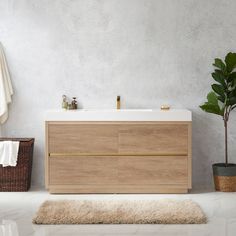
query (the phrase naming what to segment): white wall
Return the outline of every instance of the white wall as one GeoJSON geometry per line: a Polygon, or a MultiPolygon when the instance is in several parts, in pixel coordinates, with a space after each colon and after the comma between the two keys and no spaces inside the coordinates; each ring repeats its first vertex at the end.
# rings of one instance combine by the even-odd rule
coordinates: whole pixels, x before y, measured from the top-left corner
{"type": "MultiPolygon", "coordinates": [[[[3,128],[5,135],[9,136],[36,137],[33,173],[33,184],[42,185],[44,180],[44,128],[43,117],[45,110],[52,108],[61,108],[61,94],[77,96],[81,107],[111,108],[115,106],[116,95],[121,95],[123,108],[157,108],[164,103],[168,103],[177,108],[187,108],[193,110],[193,180],[195,188],[212,184],[211,163],[223,160],[223,124],[221,119],[213,115],[203,113],[198,107],[205,99],[206,95],[210,88],[212,67],[214,57],[222,57],[229,51],[236,51],[236,0],[230,0],[93,0],[59,0],[55,1],[45,0],[0,0],[0,40],[4,45],[11,72],[15,93],[13,103],[10,108],[10,118],[3,128]]],[[[236,117],[233,113],[230,125],[230,156],[236,163],[236,117]]]]}

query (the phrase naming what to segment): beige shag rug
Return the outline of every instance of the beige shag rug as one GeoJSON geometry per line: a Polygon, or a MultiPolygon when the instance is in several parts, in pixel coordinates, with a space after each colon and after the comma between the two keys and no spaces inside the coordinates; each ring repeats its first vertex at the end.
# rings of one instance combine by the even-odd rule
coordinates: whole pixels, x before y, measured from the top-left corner
{"type": "Polygon", "coordinates": [[[203,224],[207,222],[206,216],[205,215],[198,204],[190,200],[142,200],[144,201],[137,200],[131,201],[125,200],[107,201],[77,200],[63,200],[58,201],[47,201],[42,204],[36,216],[33,220],[33,223],[38,224],[203,224]]]}

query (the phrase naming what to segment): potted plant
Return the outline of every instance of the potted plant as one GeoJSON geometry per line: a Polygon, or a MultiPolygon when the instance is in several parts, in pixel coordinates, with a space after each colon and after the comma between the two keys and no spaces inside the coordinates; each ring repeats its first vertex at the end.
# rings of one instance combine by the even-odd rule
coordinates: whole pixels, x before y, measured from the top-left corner
{"type": "Polygon", "coordinates": [[[223,119],[225,135],[225,162],[213,164],[213,171],[215,187],[216,191],[232,192],[236,192],[236,164],[229,163],[228,158],[228,123],[230,114],[236,107],[236,53],[229,52],[226,56],[224,62],[220,59],[216,58],[213,65],[215,68],[214,73],[213,71],[212,76],[215,81],[215,83],[211,85],[213,91],[210,92],[207,96],[207,102],[199,107],[208,113],[212,113],[221,116],[223,119]]]}

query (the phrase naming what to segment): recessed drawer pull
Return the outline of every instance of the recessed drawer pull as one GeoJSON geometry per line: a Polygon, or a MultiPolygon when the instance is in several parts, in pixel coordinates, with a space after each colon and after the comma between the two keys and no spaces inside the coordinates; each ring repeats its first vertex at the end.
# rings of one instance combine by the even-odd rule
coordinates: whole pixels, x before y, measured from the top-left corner
{"type": "Polygon", "coordinates": [[[189,154],[187,153],[49,153],[50,158],[51,157],[55,157],[78,156],[186,156],[189,154]]]}

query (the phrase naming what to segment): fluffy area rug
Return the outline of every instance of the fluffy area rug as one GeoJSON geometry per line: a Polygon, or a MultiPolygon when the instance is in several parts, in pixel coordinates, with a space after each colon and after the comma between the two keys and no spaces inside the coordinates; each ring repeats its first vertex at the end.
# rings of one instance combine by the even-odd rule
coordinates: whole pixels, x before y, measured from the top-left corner
{"type": "Polygon", "coordinates": [[[45,201],[40,207],[35,218],[33,219],[33,223],[38,224],[203,224],[207,222],[207,218],[199,205],[191,200],[132,200],[134,201],[128,200],[104,201],[84,200],[59,200],[57,201],[45,201]]]}

